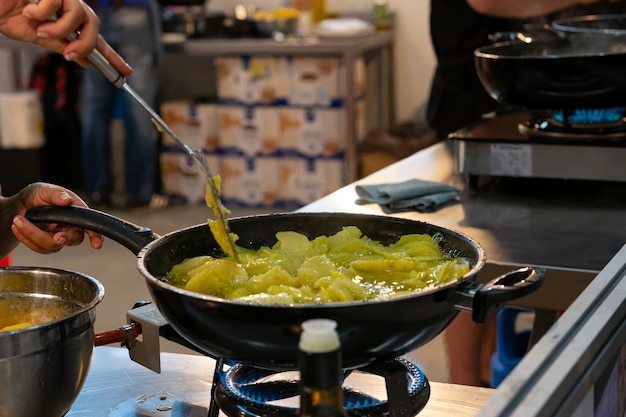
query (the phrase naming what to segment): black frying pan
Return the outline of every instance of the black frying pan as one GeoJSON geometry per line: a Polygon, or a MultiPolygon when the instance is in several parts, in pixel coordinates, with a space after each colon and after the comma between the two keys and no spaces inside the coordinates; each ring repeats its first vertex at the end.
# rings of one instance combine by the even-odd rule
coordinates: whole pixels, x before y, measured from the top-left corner
{"type": "Polygon", "coordinates": [[[474,53],[477,72],[487,92],[497,101],[526,108],[549,109],[576,109],[626,107],[626,36],[615,36],[617,29],[626,19],[613,16],[586,16],[555,21],[552,26],[554,34],[553,38],[540,37],[496,43],[478,48],[474,53]],[[613,28],[603,32],[597,28],[601,26],[613,28]]]}
{"type": "Polygon", "coordinates": [[[478,244],[468,237],[456,232],[427,223],[390,217],[340,213],[288,213],[236,218],[229,221],[230,229],[239,236],[238,245],[253,248],[274,244],[277,231],[296,231],[311,237],[334,234],[347,224],[357,226],[370,238],[389,244],[408,233],[439,233],[443,237],[442,248],[452,255],[470,259],[472,268],[460,281],[449,283],[415,294],[377,301],[349,302],[314,305],[263,305],[202,295],[174,287],[160,280],[174,265],[190,257],[201,255],[224,256],[205,223],[159,236],[147,229],[95,210],[75,207],[46,207],[28,210],[27,217],[32,221],[70,224],[99,232],[124,245],[137,255],[137,267],[144,277],[157,307],[173,329],[201,351],[213,357],[278,369],[295,368],[300,325],[303,321],[314,318],[328,318],[337,321],[344,367],[362,366],[379,359],[393,359],[430,341],[445,328],[461,309],[471,311],[475,321],[482,322],[497,312],[505,302],[523,296],[537,289],[543,281],[544,271],[540,269],[526,268],[505,275],[484,286],[473,281],[485,262],[484,252],[478,244]]]}

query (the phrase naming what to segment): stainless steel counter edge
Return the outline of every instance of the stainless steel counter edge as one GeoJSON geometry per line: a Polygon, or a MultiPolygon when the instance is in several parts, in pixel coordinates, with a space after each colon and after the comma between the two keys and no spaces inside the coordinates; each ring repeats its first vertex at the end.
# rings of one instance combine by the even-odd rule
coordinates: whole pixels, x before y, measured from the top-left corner
{"type": "Polygon", "coordinates": [[[594,412],[594,403],[599,403],[600,393],[609,392],[615,396],[611,398],[616,406],[624,392],[619,390],[617,381],[613,387],[607,384],[603,390],[602,374],[625,359],[620,359],[620,348],[624,354],[626,346],[626,246],[624,246],[548,332],[532,349],[506,378],[477,416],[483,417],[500,416],[522,417],[610,415],[594,412]]]}
{"type": "Polygon", "coordinates": [[[319,38],[290,39],[283,41],[277,41],[270,39],[256,39],[252,38],[232,39],[205,39],[201,38],[195,39],[189,39],[183,42],[167,45],[167,52],[172,53],[180,52],[189,55],[215,56],[234,55],[257,55],[261,53],[268,55],[341,55],[350,54],[355,56],[369,50],[379,48],[392,43],[394,35],[394,31],[384,31],[369,35],[356,37],[331,39],[319,38]]]}
{"type": "MultiPolygon", "coordinates": [[[[358,55],[366,51],[392,44],[394,32],[390,30],[383,32],[378,32],[370,35],[348,38],[327,39],[323,38],[311,38],[277,41],[270,39],[243,38],[237,39],[206,38],[188,39],[182,42],[168,43],[164,44],[168,53],[183,53],[187,55],[193,55],[212,56],[257,54],[261,53],[271,55],[275,54],[284,55],[310,55],[314,54],[327,55],[341,55],[345,54],[358,55]]],[[[0,34],[0,47],[14,50],[29,48],[45,51],[43,47],[32,44],[15,41],[0,34]]]]}
{"type": "MultiPolygon", "coordinates": [[[[626,194],[626,184],[616,183],[611,184],[587,183],[567,191],[554,190],[554,197],[550,197],[551,189],[543,190],[535,196],[528,189],[533,187],[542,188],[545,183],[538,179],[524,183],[519,194],[507,184],[482,190],[473,190],[466,186],[464,178],[456,173],[453,151],[449,142],[440,142],[340,189],[300,209],[299,211],[338,211],[371,214],[384,214],[433,223],[469,235],[484,247],[489,262],[516,265],[536,265],[586,274],[601,270],[626,241],[626,216],[622,216],[626,208],[626,202],[621,197],[621,193],[626,194]],[[430,213],[411,211],[396,213],[386,213],[378,204],[359,204],[355,186],[359,184],[380,184],[401,182],[413,178],[450,184],[461,189],[462,194],[459,200],[430,213]],[[604,202],[585,198],[585,192],[601,190],[603,186],[614,187],[603,194],[604,202]],[[614,189],[620,192],[613,196],[614,189]]],[[[564,181],[560,183],[547,183],[549,187],[568,186],[563,188],[578,186],[574,181],[564,181]]]]}
{"type": "MultiPolygon", "coordinates": [[[[487,255],[487,263],[478,280],[486,281],[510,268],[525,265],[546,267],[548,274],[543,288],[521,303],[532,305],[536,308],[566,309],[626,241],[626,218],[623,214],[626,205],[619,196],[626,191],[626,184],[608,184],[618,190],[610,207],[604,207],[601,202],[584,201],[575,193],[565,197],[557,196],[550,201],[546,197],[536,198],[524,191],[519,197],[514,191],[504,189],[506,193],[490,190],[485,191],[468,189],[464,178],[455,172],[455,165],[453,143],[441,142],[342,188],[298,210],[306,212],[347,212],[379,215],[384,214],[428,222],[467,234],[484,247],[487,255]],[[359,184],[379,184],[400,182],[412,178],[441,182],[456,186],[463,191],[460,200],[431,213],[420,213],[416,211],[388,214],[377,204],[357,204],[358,196],[354,187],[359,184]]],[[[583,187],[599,188],[598,183],[582,184],[583,187]]],[[[564,182],[567,186],[572,186],[572,182],[564,182]]]]}

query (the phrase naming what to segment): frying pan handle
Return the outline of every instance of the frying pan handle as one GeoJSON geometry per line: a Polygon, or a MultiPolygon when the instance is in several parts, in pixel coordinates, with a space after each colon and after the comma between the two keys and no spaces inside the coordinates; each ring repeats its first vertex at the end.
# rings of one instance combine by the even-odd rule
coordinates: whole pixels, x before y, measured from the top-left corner
{"type": "Polygon", "coordinates": [[[478,323],[483,323],[501,310],[506,302],[520,298],[537,290],[542,284],[544,280],[546,272],[544,268],[532,267],[524,267],[500,276],[483,285],[479,283],[473,282],[462,288],[455,298],[454,303],[457,308],[471,311],[473,320],[478,323]]]}
{"type": "Polygon", "coordinates": [[[141,324],[136,323],[130,323],[116,329],[111,330],[95,334],[94,341],[95,346],[102,346],[114,343],[120,343],[127,345],[131,341],[136,339],[142,332],[141,324]]]}
{"type": "Polygon", "coordinates": [[[34,223],[60,223],[79,227],[88,230],[94,231],[112,239],[130,250],[136,255],[142,250],[140,249],[160,237],[148,228],[136,225],[109,214],[94,209],[74,206],[67,207],[49,206],[44,207],[34,207],[28,210],[25,215],[28,220],[34,223]]]}

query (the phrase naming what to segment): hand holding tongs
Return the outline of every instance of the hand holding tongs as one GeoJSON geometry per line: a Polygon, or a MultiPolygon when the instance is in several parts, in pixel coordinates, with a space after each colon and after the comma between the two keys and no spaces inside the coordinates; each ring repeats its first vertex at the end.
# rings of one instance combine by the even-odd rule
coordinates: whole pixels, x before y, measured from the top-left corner
{"type": "MultiPolygon", "coordinates": [[[[149,113],[158,130],[167,132],[199,165],[206,177],[207,185],[215,203],[215,207],[212,207],[218,223],[226,237],[230,251],[226,250],[238,261],[237,251],[232,238],[227,221],[223,213],[224,207],[221,202],[220,194],[217,189],[213,181],[213,177],[208,167],[202,150],[193,148],[184,142],[167,124],[150,106],[147,102],[130,87],[123,76],[108,62],[100,52],[94,49],[87,57],[87,60],[114,86],[123,90],[149,113]]],[[[69,42],[77,39],[79,34],[75,32],[68,37],[69,42]]],[[[36,5],[40,0],[28,0],[36,5]]],[[[55,15],[49,19],[55,21],[58,17],[55,15]]]]}

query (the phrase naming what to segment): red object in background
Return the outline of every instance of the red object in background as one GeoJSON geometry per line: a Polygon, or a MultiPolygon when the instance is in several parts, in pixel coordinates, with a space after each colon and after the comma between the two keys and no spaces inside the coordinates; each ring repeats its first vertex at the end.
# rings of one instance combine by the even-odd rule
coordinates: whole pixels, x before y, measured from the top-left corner
{"type": "Polygon", "coordinates": [[[11,262],[10,255],[7,255],[7,256],[1,259],[0,260],[0,266],[10,266],[11,262]]]}

